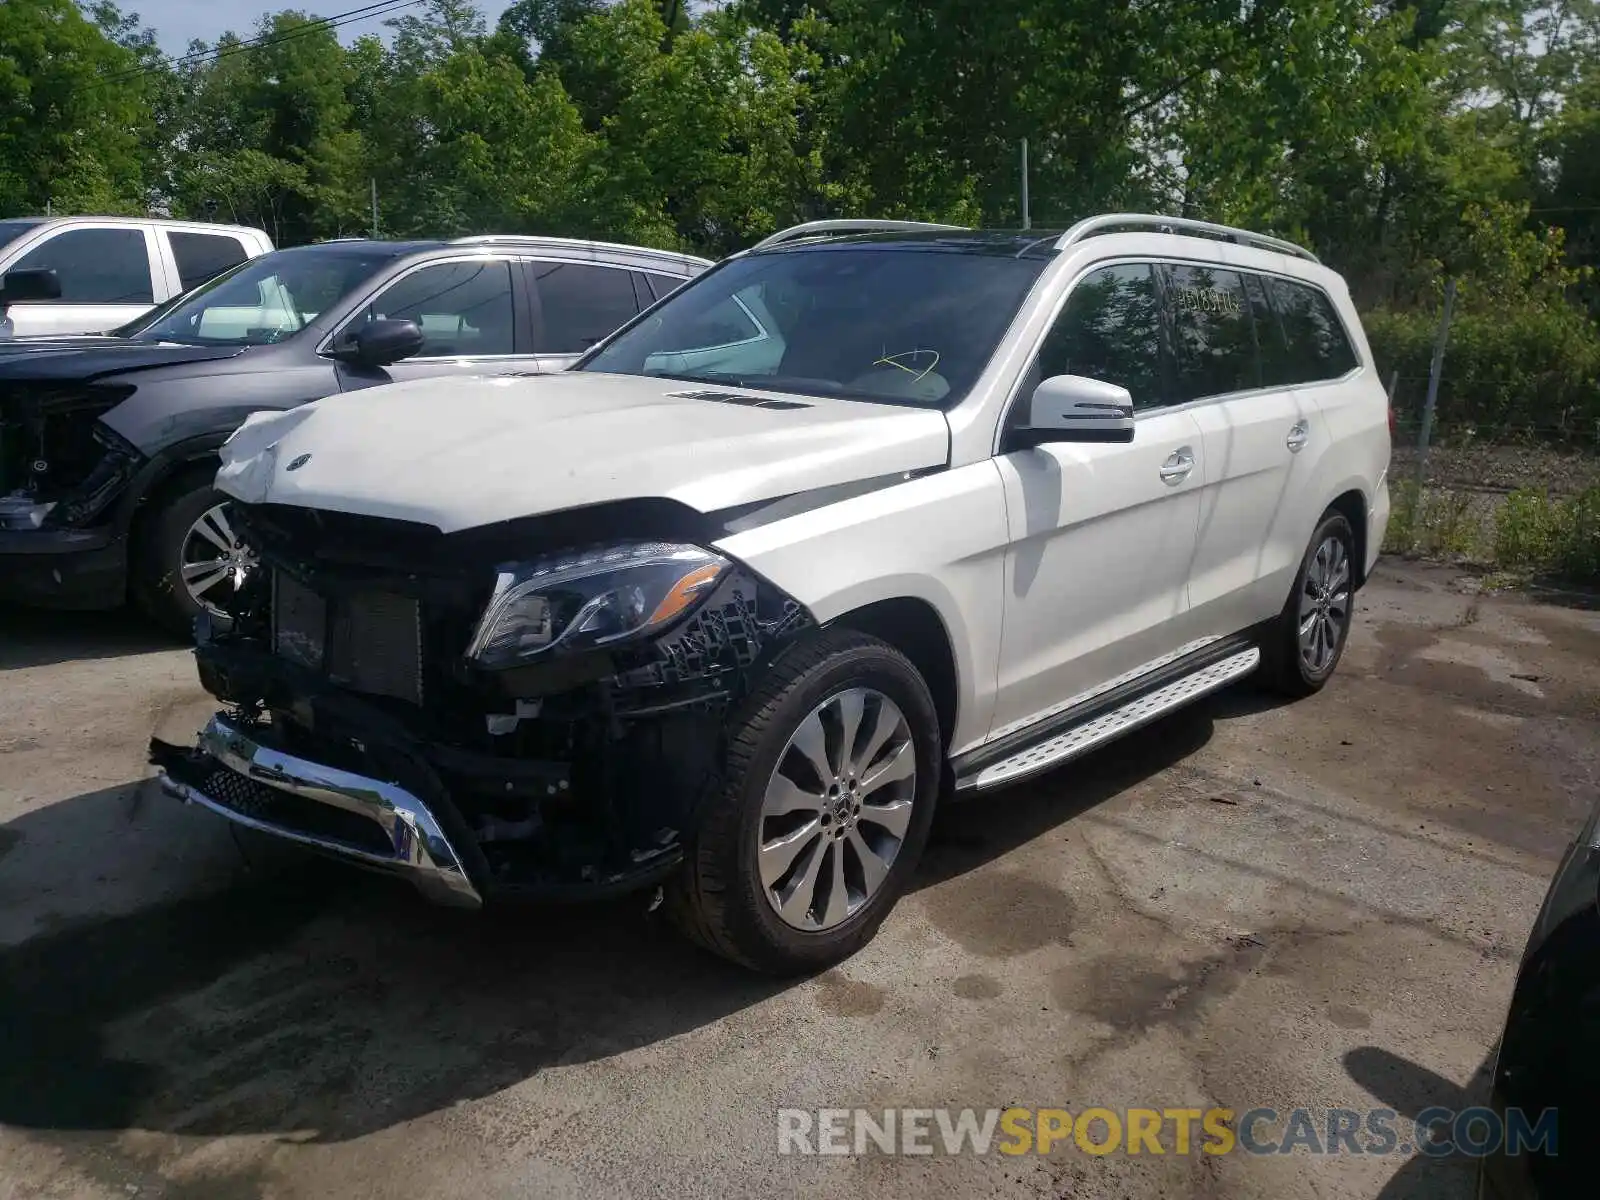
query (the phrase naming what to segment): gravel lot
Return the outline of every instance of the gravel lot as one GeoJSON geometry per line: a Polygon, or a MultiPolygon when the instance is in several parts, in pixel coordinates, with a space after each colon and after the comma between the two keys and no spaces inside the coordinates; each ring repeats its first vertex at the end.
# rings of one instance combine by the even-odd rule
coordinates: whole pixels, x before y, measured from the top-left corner
{"type": "Polygon", "coordinates": [[[801,983],[758,980],[685,947],[635,905],[477,916],[430,910],[393,882],[303,862],[160,796],[142,763],[148,736],[187,737],[209,711],[188,659],[123,617],[0,613],[0,1197],[714,1196],[773,1194],[1133,1197],[1469,1197],[1471,1175],[1460,1162],[1389,1157],[1087,1156],[1069,1145],[1047,1157],[801,1158],[776,1155],[778,1106],[1225,1106],[1458,1107],[1479,1095],[1526,932],[1560,852],[1595,796],[1600,769],[1600,610],[1478,594],[1455,572],[1387,565],[1365,593],[1346,663],[1324,694],[1286,708],[1236,688],[1041,781],[948,813],[912,894],[868,950],[839,969],[801,983]]]}

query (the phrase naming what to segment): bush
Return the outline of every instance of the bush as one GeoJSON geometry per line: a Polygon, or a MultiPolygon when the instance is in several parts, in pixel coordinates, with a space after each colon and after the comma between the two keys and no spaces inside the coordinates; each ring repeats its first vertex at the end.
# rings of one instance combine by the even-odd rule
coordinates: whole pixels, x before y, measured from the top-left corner
{"type": "Polygon", "coordinates": [[[1497,565],[1505,569],[1555,575],[1581,582],[1600,582],[1600,487],[1592,487],[1567,501],[1553,500],[1541,491],[1526,489],[1510,493],[1495,516],[1495,553],[1497,565]]]}
{"type": "MultiPolygon", "coordinates": [[[[1575,438],[1591,445],[1600,437],[1600,330],[1578,309],[1570,305],[1530,303],[1487,311],[1457,312],[1450,330],[1435,417],[1438,428],[1451,430],[1474,427],[1575,438]]],[[[1383,383],[1398,369],[1403,383],[1394,403],[1409,425],[1420,418],[1438,319],[1436,312],[1401,312],[1379,308],[1362,316],[1383,383]]]]}
{"type": "Polygon", "coordinates": [[[1565,506],[1569,511],[1564,540],[1558,551],[1557,569],[1561,574],[1576,580],[1600,582],[1600,487],[1592,487],[1575,497],[1565,506]]]}
{"type": "Polygon", "coordinates": [[[1414,480],[1406,479],[1390,484],[1391,513],[1382,548],[1385,553],[1456,559],[1480,559],[1488,549],[1484,544],[1484,509],[1478,496],[1471,491],[1437,487],[1419,488],[1414,480]]]}
{"type": "Polygon", "coordinates": [[[1542,490],[1522,489],[1508,495],[1495,517],[1495,556],[1497,565],[1508,570],[1543,570],[1553,563],[1562,540],[1560,504],[1552,501],[1542,490]]]}

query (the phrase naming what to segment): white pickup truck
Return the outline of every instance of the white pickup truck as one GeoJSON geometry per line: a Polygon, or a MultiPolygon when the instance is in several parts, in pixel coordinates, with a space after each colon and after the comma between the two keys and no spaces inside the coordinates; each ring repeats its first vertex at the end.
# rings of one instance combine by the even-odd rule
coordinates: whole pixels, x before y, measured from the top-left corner
{"type": "Polygon", "coordinates": [[[157,305],[188,291],[230,267],[275,249],[265,232],[242,226],[154,219],[76,216],[0,219],[0,339],[32,335],[65,335],[103,332],[125,324],[157,305]]]}

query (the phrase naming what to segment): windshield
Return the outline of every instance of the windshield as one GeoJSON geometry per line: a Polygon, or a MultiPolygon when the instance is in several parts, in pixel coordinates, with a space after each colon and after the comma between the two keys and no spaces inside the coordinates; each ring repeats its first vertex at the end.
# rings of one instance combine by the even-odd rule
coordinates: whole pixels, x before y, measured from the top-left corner
{"type": "Polygon", "coordinates": [[[42,219],[9,219],[0,221],[0,249],[41,223],[42,219]]]}
{"type": "Polygon", "coordinates": [[[206,283],[119,332],[142,341],[164,341],[198,345],[261,345],[288,339],[391,261],[393,253],[337,251],[311,246],[273,252],[250,261],[206,283]]]}
{"type": "Polygon", "coordinates": [[[953,251],[936,245],[835,245],[732,259],[676,292],[651,313],[577,366],[580,370],[663,376],[691,381],[943,408],[957,403],[977,379],[1045,262],[1041,259],[953,251]]]}

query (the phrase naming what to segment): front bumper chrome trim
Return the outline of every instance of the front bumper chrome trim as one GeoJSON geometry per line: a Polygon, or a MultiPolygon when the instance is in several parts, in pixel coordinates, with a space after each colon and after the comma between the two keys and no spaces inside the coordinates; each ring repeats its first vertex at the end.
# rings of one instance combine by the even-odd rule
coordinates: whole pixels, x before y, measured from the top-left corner
{"type": "Polygon", "coordinates": [[[200,805],[237,824],[407,878],[434,901],[461,907],[480,907],[483,900],[435,816],[420,798],[398,785],[297,757],[271,747],[233,725],[220,713],[213,716],[198,736],[197,750],[253,783],[368,819],[381,829],[392,847],[392,853],[379,853],[320,834],[308,832],[242,812],[165,771],[160,785],[168,795],[200,805]]]}

